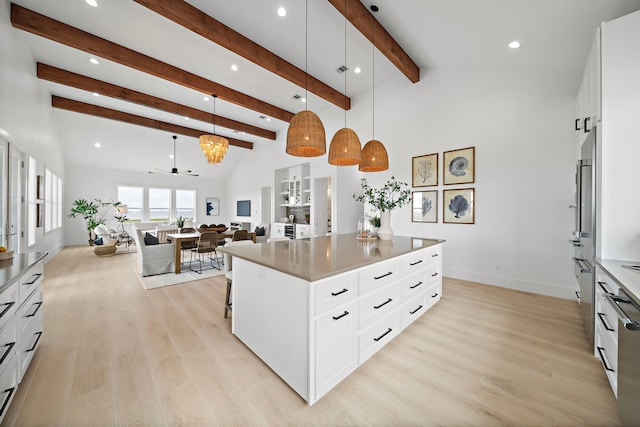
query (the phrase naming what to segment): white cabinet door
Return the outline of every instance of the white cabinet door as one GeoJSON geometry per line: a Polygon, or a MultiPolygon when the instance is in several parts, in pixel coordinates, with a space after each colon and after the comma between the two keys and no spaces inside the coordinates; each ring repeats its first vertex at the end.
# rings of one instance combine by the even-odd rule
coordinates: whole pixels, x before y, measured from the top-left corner
{"type": "Polygon", "coordinates": [[[315,321],[315,350],[316,360],[315,399],[319,398],[332,388],[357,367],[357,321],[358,317],[356,301],[349,304],[333,310],[315,321]]]}
{"type": "Polygon", "coordinates": [[[295,238],[298,239],[309,237],[310,237],[310,225],[296,224],[295,227],[295,238]]]}
{"type": "Polygon", "coordinates": [[[273,223],[271,227],[271,237],[283,237],[285,236],[284,229],[284,224],[280,223],[273,223]]]}

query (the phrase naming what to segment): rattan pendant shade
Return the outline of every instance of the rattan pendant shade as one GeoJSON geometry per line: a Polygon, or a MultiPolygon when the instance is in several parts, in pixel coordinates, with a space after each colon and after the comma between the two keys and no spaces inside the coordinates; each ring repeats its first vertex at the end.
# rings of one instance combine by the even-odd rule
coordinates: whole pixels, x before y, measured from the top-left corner
{"type": "Polygon", "coordinates": [[[337,131],[331,140],[328,158],[328,162],[333,165],[340,166],[349,166],[359,164],[361,160],[361,145],[358,135],[351,129],[346,127],[337,131]]]}
{"type": "Polygon", "coordinates": [[[215,112],[217,95],[213,93],[214,103],[214,111],[213,116],[214,134],[210,135],[200,135],[199,140],[200,148],[207,159],[208,163],[217,165],[220,164],[226,154],[229,146],[229,142],[226,138],[216,135],[215,134],[215,112]]]}
{"type": "Polygon", "coordinates": [[[324,127],[319,117],[313,112],[309,110],[304,110],[295,114],[290,123],[287,133],[287,138],[286,153],[294,156],[303,157],[314,157],[326,154],[326,136],[324,127]]]}
{"type": "Polygon", "coordinates": [[[385,147],[380,141],[373,139],[366,143],[362,150],[361,157],[361,161],[359,165],[359,170],[363,172],[376,172],[383,171],[388,169],[388,155],[385,147]]]}

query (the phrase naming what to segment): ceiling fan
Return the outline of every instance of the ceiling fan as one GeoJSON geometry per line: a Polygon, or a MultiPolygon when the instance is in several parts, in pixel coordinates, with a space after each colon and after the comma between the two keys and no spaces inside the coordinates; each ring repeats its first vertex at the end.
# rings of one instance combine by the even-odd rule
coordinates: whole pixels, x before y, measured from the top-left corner
{"type": "Polygon", "coordinates": [[[177,136],[173,135],[173,163],[173,168],[170,170],[163,170],[156,168],[156,171],[148,171],[148,173],[153,174],[164,174],[181,175],[196,176],[200,176],[197,174],[191,173],[191,170],[179,171],[176,165],[176,144],[177,136]]]}

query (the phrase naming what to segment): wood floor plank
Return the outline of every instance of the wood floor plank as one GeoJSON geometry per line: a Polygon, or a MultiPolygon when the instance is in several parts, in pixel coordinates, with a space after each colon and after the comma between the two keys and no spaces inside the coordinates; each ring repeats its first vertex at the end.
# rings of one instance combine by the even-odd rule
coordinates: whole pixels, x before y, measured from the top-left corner
{"type": "Polygon", "coordinates": [[[46,265],[43,287],[45,332],[32,363],[3,421],[3,425],[118,425],[291,426],[469,425],[586,426],[620,426],[615,400],[603,370],[588,344],[576,302],[453,279],[444,278],[442,300],[310,408],[305,402],[231,332],[231,318],[222,318],[226,283],[222,276],[146,291],[135,275],[136,253],[99,258],[87,247],[68,247],[56,254],[46,265]]]}

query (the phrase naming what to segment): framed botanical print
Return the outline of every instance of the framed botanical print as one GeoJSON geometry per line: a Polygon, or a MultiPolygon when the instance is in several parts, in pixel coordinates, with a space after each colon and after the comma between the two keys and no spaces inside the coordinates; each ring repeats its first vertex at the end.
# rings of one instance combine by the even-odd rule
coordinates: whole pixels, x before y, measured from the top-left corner
{"type": "Polygon", "coordinates": [[[443,152],[443,177],[444,185],[462,184],[475,182],[475,147],[465,148],[443,152]]]}
{"type": "Polygon", "coordinates": [[[206,215],[209,216],[216,216],[220,215],[219,206],[219,198],[206,198],[206,215]]]}
{"type": "Polygon", "coordinates": [[[427,155],[412,157],[412,187],[419,187],[438,186],[438,153],[437,153],[427,155]]]}
{"type": "Polygon", "coordinates": [[[412,192],[412,222],[418,222],[437,223],[437,190],[431,191],[420,191],[412,192]]]}
{"type": "Polygon", "coordinates": [[[475,220],[475,188],[463,188],[459,189],[443,190],[443,223],[474,224],[475,220]]]}

